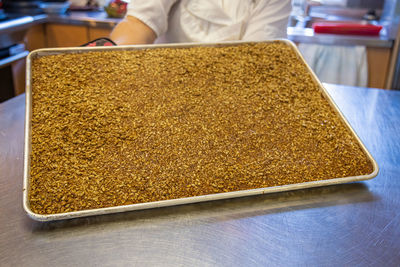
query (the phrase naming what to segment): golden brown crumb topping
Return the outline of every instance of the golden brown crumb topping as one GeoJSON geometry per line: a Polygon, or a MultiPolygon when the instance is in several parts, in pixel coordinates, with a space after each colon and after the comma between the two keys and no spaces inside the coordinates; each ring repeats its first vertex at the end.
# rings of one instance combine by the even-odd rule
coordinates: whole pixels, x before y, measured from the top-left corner
{"type": "Polygon", "coordinates": [[[122,51],[103,51],[45,56],[34,59],[32,67],[32,144],[29,200],[32,211],[41,214],[50,214],[234,191],[369,174],[373,166],[349,130],[325,98],[306,67],[291,47],[281,42],[269,43],[246,44],[223,47],[164,48],[122,51]]]}

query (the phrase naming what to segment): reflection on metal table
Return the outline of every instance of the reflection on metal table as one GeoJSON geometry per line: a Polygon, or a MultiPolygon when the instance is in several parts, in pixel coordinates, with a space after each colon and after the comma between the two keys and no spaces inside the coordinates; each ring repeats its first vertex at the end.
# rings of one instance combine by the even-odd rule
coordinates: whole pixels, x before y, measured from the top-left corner
{"type": "Polygon", "coordinates": [[[154,266],[283,266],[294,265],[333,266],[397,266],[400,262],[400,182],[400,92],[325,84],[328,91],[379,164],[381,172],[375,179],[363,182],[300,190],[288,192],[156,209],[46,223],[31,221],[22,208],[23,154],[25,98],[23,94],[0,105],[0,223],[2,230],[0,234],[0,262],[6,266],[119,266],[123,265],[154,266]]]}

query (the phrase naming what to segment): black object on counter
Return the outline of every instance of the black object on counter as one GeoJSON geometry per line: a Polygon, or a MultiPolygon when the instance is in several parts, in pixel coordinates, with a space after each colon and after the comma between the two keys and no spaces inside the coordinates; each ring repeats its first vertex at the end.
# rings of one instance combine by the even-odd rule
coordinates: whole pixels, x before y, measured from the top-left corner
{"type": "Polygon", "coordinates": [[[363,17],[364,20],[371,21],[375,21],[379,20],[379,16],[377,14],[375,10],[371,9],[372,10],[368,10],[368,11],[363,17]]]}
{"type": "Polygon", "coordinates": [[[87,47],[100,46],[116,46],[116,42],[115,44],[111,39],[107,38],[99,38],[80,46],[84,47],[87,46],[87,47]]]}
{"type": "Polygon", "coordinates": [[[34,1],[24,0],[4,0],[3,2],[3,6],[5,13],[24,14],[29,15],[42,14],[43,10],[40,7],[40,3],[43,1],[39,1],[33,0],[34,1]]]}

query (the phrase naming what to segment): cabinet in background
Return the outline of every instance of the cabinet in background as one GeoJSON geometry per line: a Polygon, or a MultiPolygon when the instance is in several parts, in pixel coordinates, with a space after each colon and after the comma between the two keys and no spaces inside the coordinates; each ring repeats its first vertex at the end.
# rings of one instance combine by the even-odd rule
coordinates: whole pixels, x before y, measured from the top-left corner
{"type": "Polygon", "coordinates": [[[27,33],[24,39],[25,44],[26,48],[28,51],[32,51],[38,49],[47,47],[47,44],[45,32],[45,24],[39,24],[30,28],[27,33]]]}
{"type": "Polygon", "coordinates": [[[379,88],[385,88],[387,79],[388,78],[390,58],[391,56],[391,48],[369,47],[367,49],[368,71],[368,87],[379,88]]]}
{"type": "Polygon", "coordinates": [[[87,26],[70,25],[64,24],[58,24],[50,23],[45,25],[45,33],[46,37],[47,47],[75,47],[83,45],[89,41],[88,36],[89,38],[89,31],[87,26]]]}
{"type": "Polygon", "coordinates": [[[29,30],[25,38],[25,43],[28,50],[31,51],[41,48],[64,47],[75,47],[80,46],[86,43],[95,39],[109,36],[112,30],[111,28],[92,27],[76,25],[60,24],[49,23],[47,24],[36,25],[29,30]]]}
{"type": "Polygon", "coordinates": [[[100,28],[90,27],[88,28],[89,32],[89,41],[94,40],[100,38],[109,37],[110,33],[111,33],[112,29],[108,28],[100,28]]]}
{"type": "Polygon", "coordinates": [[[51,23],[46,25],[45,33],[47,42],[47,47],[75,47],[80,46],[88,42],[98,38],[104,37],[108,37],[112,29],[108,28],[99,28],[86,26],[82,26],[61,24],[55,24],[51,23]]]}

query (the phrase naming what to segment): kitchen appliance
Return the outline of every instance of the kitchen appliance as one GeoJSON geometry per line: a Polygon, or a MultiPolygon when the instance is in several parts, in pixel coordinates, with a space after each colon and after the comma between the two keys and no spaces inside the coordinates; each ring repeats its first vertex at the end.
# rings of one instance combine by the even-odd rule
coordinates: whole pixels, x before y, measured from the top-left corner
{"type": "Polygon", "coordinates": [[[0,21],[3,21],[7,19],[7,16],[3,9],[0,9],[0,21]]]}
{"type": "Polygon", "coordinates": [[[25,14],[30,15],[41,14],[44,12],[43,11],[40,7],[41,1],[14,0],[4,0],[3,3],[3,7],[5,11],[5,12],[15,14],[25,14]]]}
{"type": "Polygon", "coordinates": [[[27,16],[5,12],[4,10],[0,9],[0,80],[2,81],[0,89],[0,103],[24,91],[23,79],[24,73],[24,66],[25,58],[29,52],[25,49],[24,40],[25,35],[33,20],[32,16],[27,16]]]}

